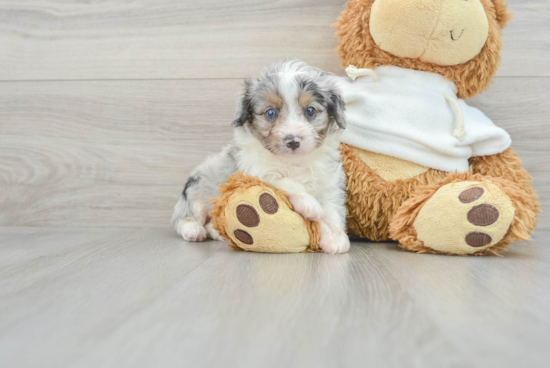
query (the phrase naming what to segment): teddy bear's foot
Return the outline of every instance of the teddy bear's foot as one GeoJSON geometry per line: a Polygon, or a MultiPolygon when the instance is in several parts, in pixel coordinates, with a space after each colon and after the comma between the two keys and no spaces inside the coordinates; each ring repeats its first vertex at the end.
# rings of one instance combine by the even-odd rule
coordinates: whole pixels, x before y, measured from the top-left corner
{"type": "Polygon", "coordinates": [[[284,193],[254,177],[248,176],[241,173],[237,173],[228,179],[228,183],[220,186],[222,194],[212,201],[213,207],[211,211],[213,230],[218,232],[234,249],[258,252],[283,253],[291,253],[309,251],[320,251],[319,245],[320,232],[318,223],[307,221],[294,211],[290,202],[284,193]]]}
{"type": "Polygon", "coordinates": [[[529,239],[529,234],[533,232],[537,211],[536,201],[530,201],[528,193],[515,183],[502,178],[488,177],[479,174],[463,173],[448,174],[446,179],[436,184],[418,188],[401,206],[392,219],[390,225],[390,237],[399,242],[400,247],[420,253],[439,253],[461,255],[473,254],[477,255],[494,254],[499,250],[506,249],[511,242],[529,239]]]}
{"type": "Polygon", "coordinates": [[[496,185],[488,181],[484,182],[467,182],[450,183],[442,187],[427,201],[418,214],[414,222],[414,227],[417,233],[417,238],[427,247],[440,252],[458,254],[472,254],[491,247],[498,243],[505,237],[514,217],[515,209],[509,197],[496,185]]]}

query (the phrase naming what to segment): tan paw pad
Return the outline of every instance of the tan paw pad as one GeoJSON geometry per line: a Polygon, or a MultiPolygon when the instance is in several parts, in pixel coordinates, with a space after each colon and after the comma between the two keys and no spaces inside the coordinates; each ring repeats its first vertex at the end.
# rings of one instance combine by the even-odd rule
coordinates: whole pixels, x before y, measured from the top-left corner
{"type": "Polygon", "coordinates": [[[235,195],[225,209],[225,216],[227,220],[226,228],[228,236],[241,248],[249,251],[283,253],[305,251],[309,244],[310,237],[302,217],[292,210],[284,203],[279,203],[275,194],[268,189],[257,186],[235,195]]]}
{"type": "Polygon", "coordinates": [[[472,247],[483,247],[491,243],[492,242],[492,238],[487,234],[480,232],[472,232],[468,234],[467,234],[465,238],[466,243],[472,247]]]}
{"type": "Polygon", "coordinates": [[[493,206],[489,204],[482,204],[472,208],[468,213],[467,218],[469,222],[477,226],[488,226],[494,223],[498,220],[499,216],[499,211],[493,206]]]}
{"type": "Polygon", "coordinates": [[[478,187],[473,187],[462,192],[459,196],[459,198],[460,202],[465,203],[469,203],[473,202],[482,197],[485,192],[486,191],[482,188],[478,187]]]}
{"type": "Polygon", "coordinates": [[[513,219],[515,210],[509,197],[497,186],[490,182],[467,182],[450,183],[440,188],[420,211],[415,221],[414,226],[417,232],[418,239],[423,241],[424,245],[435,250],[448,253],[463,254],[471,254],[494,245],[504,237],[513,219]]]}
{"type": "Polygon", "coordinates": [[[250,245],[254,244],[254,242],[252,236],[247,232],[243,230],[238,229],[234,231],[234,236],[240,241],[245,244],[250,245]]]}

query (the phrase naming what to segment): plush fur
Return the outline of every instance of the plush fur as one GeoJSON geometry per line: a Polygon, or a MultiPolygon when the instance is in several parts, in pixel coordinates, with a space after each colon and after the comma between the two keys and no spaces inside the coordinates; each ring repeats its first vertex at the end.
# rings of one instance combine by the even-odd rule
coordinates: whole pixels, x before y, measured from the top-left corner
{"type": "Polygon", "coordinates": [[[372,68],[382,65],[391,65],[418,70],[439,73],[456,84],[459,98],[468,98],[487,90],[500,64],[502,43],[501,38],[501,31],[512,16],[506,9],[506,4],[504,0],[481,0],[489,22],[489,33],[487,41],[480,53],[468,62],[453,66],[442,66],[431,63],[426,63],[416,59],[400,58],[382,50],[375,44],[369,29],[369,22],[372,4],[376,0],[350,0],[347,5],[347,9],[343,12],[337,23],[333,25],[339,38],[337,51],[342,67],[353,65],[359,68],[372,68]]]}
{"type": "Polygon", "coordinates": [[[342,144],[341,148],[343,164],[347,175],[347,198],[346,202],[348,210],[347,224],[349,232],[359,237],[377,241],[398,240],[401,247],[420,253],[431,253],[452,254],[447,252],[440,252],[424,246],[423,242],[417,238],[413,223],[422,207],[440,187],[452,182],[468,180],[473,181],[489,180],[501,187],[511,199],[516,210],[515,216],[509,231],[501,241],[493,247],[473,253],[477,255],[493,254],[497,251],[506,249],[513,241],[529,239],[529,234],[533,232],[537,224],[536,214],[540,212],[537,196],[532,187],[532,178],[522,166],[521,160],[511,148],[497,155],[470,158],[471,173],[448,173],[431,169],[424,173],[413,178],[388,182],[381,178],[376,171],[368,167],[353,151],[351,147],[342,144]]]}
{"type": "Polygon", "coordinates": [[[348,232],[362,238],[367,238],[374,241],[384,241],[390,239],[389,226],[396,212],[409,197],[411,189],[438,182],[446,177],[447,173],[432,169],[424,173],[409,179],[390,182],[386,181],[379,176],[377,172],[369,167],[355,154],[350,146],[342,144],[340,148],[342,155],[342,160],[347,178],[347,191],[346,206],[348,210],[347,220],[348,232]]]}

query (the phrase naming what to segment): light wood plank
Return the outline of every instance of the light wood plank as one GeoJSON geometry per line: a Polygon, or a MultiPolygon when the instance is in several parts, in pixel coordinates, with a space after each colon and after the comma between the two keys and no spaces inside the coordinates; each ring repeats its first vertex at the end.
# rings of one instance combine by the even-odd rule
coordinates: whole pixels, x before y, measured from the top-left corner
{"type": "MultiPolygon", "coordinates": [[[[119,230],[110,228],[99,231],[93,228],[11,228],[13,231],[6,231],[1,227],[0,238],[5,245],[1,248],[0,271],[1,276],[0,281],[0,285],[1,293],[9,292],[9,286],[12,285],[10,277],[17,268],[20,271],[24,269],[23,265],[32,260],[40,262],[48,256],[65,252],[70,252],[76,249],[84,247],[84,243],[88,242],[93,243],[121,232],[130,233],[128,229],[119,230]],[[68,238],[72,240],[69,242],[64,240],[68,238]],[[9,246],[17,243],[17,247],[9,246]]],[[[41,267],[45,266],[41,263],[41,267]]]]}
{"type": "Polygon", "coordinates": [[[399,250],[395,244],[354,243],[349,254],[338,256],[319,254],[258,254],[233,251],[221,242],[186,243],[166,229],[94,229],[98,234],[90,238],[91,229],[20,230],[23,238],[4,242],[5,236],[15,234],[16,230],[0,231],[0,260],[5,253],[12,254],[0,269],[0,358],[4,366],[109,367],[133,366],[191,367],[363,367],[367,366],[386,367],[546,367],[550,357],[546,343],[550,337],[550,320],[546,309],[550,300],[550,252],[546,246],[548,231],[541,231],[533,242],[515,245],[502,257],[455,257],[415,254],[399,250]]]}
{"type": "MultiPolygon", "coordinates": [[[[254,0],[214,0],[202,1],[180,0],[96,2],[35,1],[5,0],[0,3],[0,24],[0,80],[122,79],[223,78],[241,78],[256,73],[262,68],[287,56],[296,57],[328,71],[342,73],[338,60],[334,51],[336,40],[331,24],[335,23],[346,2],[342,0],[288,0],[273,2],[254,0]]],[[[546,61],[550,58],[550,41],[547,36],[550,32],[550,5],[547,1],[517,0],[509,2],[515,17],[504,35],[503,61],[499,76],[550,76],[546,61]]]]}
{"type": "MultiPolygon", "coordinates": [[[[431,256],[420,261],[416,255],[403,251],[400,256],[396,256],[392,246],[376,253],[378,260],[386,266],[415,302],[426,314],[430,315],[437,326],[448,333],[447,340],[462,356],[475,357],[470,364],[474,366],[509,366],[513,360],[524,361],[526,366],[542,367],[548,365],[549,355],[546,350],[550,328],[550,322],[543,321],[550,298],[550,289],[544,280],[550,276],[546,263],[550,258],[546,235],[549,231],[541,231],[535,238],[534,242],[513,245],[509,251],[501,253],[504,257],[477,258],[447,257],[431,256]],[[471,344],[478,339],[484,343],[471,344]],[[532,354],[526,352],[535,350],[540,352],[532,354]]],[[[371,250],[365,246],[366,253],[371,250]]]]}
{"type": "MultiPolygon", "coordinates": [[[[190,171],[210,153],[214,153],[231,140],[231,122],[235,107],[235,95],[240,88],[237,80],[186,80],[178,81],[27,82],[0,82],[0,225],[68,226],[146,226],[163,227],[168,224],[172,208],[190,171]]],[[[550,78],[499,78],[488,93],[471,101],[513,136],[515,148],[534,177],[544,208],[550,208],[550,126],[546,123],[550,112],[550,104],[545,96],[550,87],[550,78]]],[[[550,223],[547,211],[541,215],[540,226],[547,227],[550,223]]]]}
{"type": "Polygon", "coordinates": [[[136,229],[73,229],[69,231],[52,230],[34,237],[27,234],[23,238],[8,242],[0,241],[0,255],[12,254],[7,263],[0,268],[0,308],[2,312],[0,319],[0,359],[3,365],[24,367],[37,365],[42,358],[30,353],[34,346],[44,346],[41,355],[50,361],[39,363],[51,366],[75,366],[76,359],[93,351],[88,349],[97,343],[90,340],[106,336],[140,309],[144,307],[193,271],[224,245],[220,242],[211,242],[198,247],[182,247],[182,238],[166,230],[151,231],[136,229]],[[56,339],[57,343],[50,346],[50,342],[56,339]]]}

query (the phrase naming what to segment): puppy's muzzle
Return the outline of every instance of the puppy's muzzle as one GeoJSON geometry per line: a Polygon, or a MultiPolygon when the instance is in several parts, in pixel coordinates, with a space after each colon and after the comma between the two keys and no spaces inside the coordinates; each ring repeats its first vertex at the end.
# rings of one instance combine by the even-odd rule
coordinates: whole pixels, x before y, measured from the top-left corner
{"type": "Polygon", "coordinates": [[[295,150],[299,148],[301,140],[301,138],[293,135],[287,135],[283,140],[287,147],[294,151],[295,150]]]}

